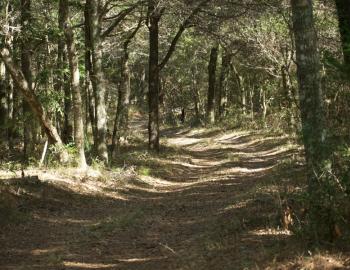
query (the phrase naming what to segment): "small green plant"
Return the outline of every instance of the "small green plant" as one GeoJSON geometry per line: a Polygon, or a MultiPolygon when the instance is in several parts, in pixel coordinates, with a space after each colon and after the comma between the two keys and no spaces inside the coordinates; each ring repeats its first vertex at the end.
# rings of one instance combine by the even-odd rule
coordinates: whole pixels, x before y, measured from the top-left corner
{"type": "Polygon", "coordinates": [[[151,169],[147,167],[143,166],[142,166],[138,169],[138,173],[143,176],[150,176],[151,174],[151,169]]]}

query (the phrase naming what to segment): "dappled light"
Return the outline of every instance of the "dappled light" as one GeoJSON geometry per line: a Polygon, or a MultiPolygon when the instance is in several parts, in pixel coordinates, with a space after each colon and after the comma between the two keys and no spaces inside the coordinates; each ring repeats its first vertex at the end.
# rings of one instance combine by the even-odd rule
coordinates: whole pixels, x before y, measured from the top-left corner
{"type": "MultiPolygon", "coordinates": [[[[242,264],[241,257],[246,257],[243,263],[269,265],[271,258],[268,252],[253,257],[249,254],[262,246],[269,245],[273,239],[275,248],[287,241],[294,245],[291,231],[283,230],[283,225],[280,220],[279,195],[281,191],[273,180],[275,171],[288,177],[298,172],[296,167],[290,167],[288,171],[280,171],[279,164],[300,152],[298,146],[290,143],[286,145],[284,138],[265,139],[258,134],[242,137],[234,132],[218,133],[209,132],[210,140],[202,139],[196,143],[186,144],[178,144],[172,137],[186,142],[187,136],[192,137],[193,133],[183,132],[179,129],[174,129],[167,132],[167,148],[176,147],[176,151],[163,158],[149,156],[143,161],[140,155],[135,155],[134,163],[143,168],[138,175],[136,169],[122,173],[112,171],[101,174],[92,172],[78,173],[74,171],[27,171],[28,174],[38,175],[41,183],[36,186],[28,186],[24,183],[15,182],[30,196],[27,200],[46,200],[43,204],[28,206],[32,214],[31,221],[20,226],[15,231],[9,230],[2,241],[6,248],[0,255],[3,268],[9,269],[17,264],[17,256],[21,256],[20,261],[33,268],[38,267],[57,269],[60,265],[68,269],[156,269],[173,269],[180,265],[198,265],[209,262],[204,256],[222,258],[228,251],[231,255],[228,261],[242,264]],[[15,250],[16,244],[25,240],[29,249],[15,250]],[[46,185],[47,193],[43,198],[41,185],[46,185]],[[61,208],[65,204],[70,204],[70,208],[61,208]]],[[[194,133],[199,138],[208,136],[207,130],[199,130],[194,133]]],[[[282,255],[292,257],[298,255],[298,248],[294,253],[282,255]]],[[[11,174],[3,172],[2,179],[8,179],[11,174]]],[[[218,264],[226,265],[227,258],[218,264]]],[[[10,185],[12,180],[6,180],[10,185]]]]}

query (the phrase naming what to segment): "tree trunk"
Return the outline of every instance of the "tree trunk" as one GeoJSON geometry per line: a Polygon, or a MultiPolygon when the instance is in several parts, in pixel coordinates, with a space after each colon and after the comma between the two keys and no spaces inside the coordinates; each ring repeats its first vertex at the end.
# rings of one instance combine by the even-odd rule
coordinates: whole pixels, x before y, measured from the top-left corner
{"type": "Polygon", "coordinates": [[[296,42],[297,70],[299,89],[300,104],[302,125],[302,129],[308,172],[310,191],[317,183],[314,176],[315,172],[319,172],[320,163],[326,158],[325,151],[325,131],[323,100],[321,89],[321,85],[320,62],[317,45],[317,39],[314,25],[312,0],[292,0],[293,18],[294,33],[296,42]]]}
{"type": "Polygon", "coordinates": [[[217,62],[218,56],[218,46],[216,46],[211,49],[209,65],[208,66],[208,71],[209,81],[208,88],[207,109],[207,123],[212,124],[216,123],[215,122],[215,107],[216,77],[217,62]]]}
{"type": "Polygon", "coordinates": [[[6,76],[6,80],[7,100],[8,108],[7,113],[7,117],[8,121],[7,126],[7,136],[8,144],[10,151],[12,151],[14,146],[15,133],[14,122],[14,92],[13,81],[11,77],[7,71],[6,76]]]}
{"type": "Polygon", "coordinates": [[[201,118],[200,113],[200,97],[199,95],[197,82],[196,73],[195,67],[192,67],[191,69],[192,81],[191,79],[192,85],[192,90],[195,114],[196,121],[198,121],[199,122],[201,118]]]}
{"type": "Polygon", "coordinates": [[[245,116],[247,107],[246,102],[246,94],[245,83],[244,79],[238,72],[234,64],[231,63],[231,68],[235,77],[237,86],[237,101],[241,107],[242,108],[242,112],[245,116]]]}
{"type": "MultiPolygon", "coordinates": [[[[71,117],[72,110],[71,97],[71,90],[67,81],[69,81],[67,76],[67,72],[65,72],[65,64],[67,61],[66,53],[67,55],[67,50],[64,38],[62,37],[58,42],[58,50],[57,63],[58,75],[56,83],[56,91],[63,92],[64,96],[63,102],[64,106],[63,111],[63,124],[61,132],[63,142],[67,144],[72,141],[73,135],[73,125],[71,117]]],[[[60,33],[64,34],[65,28],[65,8],[61,0],[59,3],[59,25],[60,33]]]]}
{"type": "Polygon", "coordinates": [[[228,78],[230,67],[231,60],[232,56],[228,53],[225,51],[222,56],[222,63],[220,77],[218,91],[218,103],[219,107],[218,110],[218,114],[219,118],[223,117],[225,114],[225,112],[227,104],[227,90],[228,78]]]}
{"type": "Polygon", "coordinates": [[[99,12],[100,8],[100,1],[96,0],[88,0],[85,2],[89,5],[90,9],[88,18],[89,22],[92,59],[92,72],[91,76],[96,106],[96,114],[95,114],[97,126],[97,153],[99,158],[104,164],[108,164],[108,154],[106,138],[107,134],[107,121],[106,98],[106,89],[104,79],[102,63],[103,53],[103,44],[101,34],[101,28],[102,24],[99,12]]]}
{"type": "MultiPolygon", "coordinates": [[[[32,90],[32,82],[31,59],[31,33],[29,32],[31,20],[31,0],[21,0],[21,25],[22,29],[21,36],[21,67],[24,77],[28,83],[28,86],[31,92],[32,90]]],[[[33,152],[34,147],[33,144],[33,124],[31,115],[30,106],[25,99],[23,102],[23,116],[24,120],[23,131],[23,140],[24,144],[23,151],[24,160],[28,160],[28,155],[33,152]]]]}
{"type": "Polygon", "coordinates": [[[86,1],[84,12],[85,24],[84,22],[85,45],[85,91],[87,98],[87,106],[88,114],[92,132],[95,149],[97,149],[98,142],[97,137],[97,129],[96,112],[95,99],[94,92],[91,79],[92,79],[92,51],[91,32],[90,25],[91,17],[90,12],[91,14],[90,1],[86,1]]]}
{"type": "MultiPolygon", "coordinates": [[[[5,69],[3,72],[5,72],[5,88],[7,108],[6,116],[7,120],[6,127],[7,125],[7,138],[9,150],[13,151],[15,135],[14,118],[15,113],[14,108],[14,92],[13,81],[9,73],[6,69],[5,63],[0,61],[5,69]]],[[[4,37],[4,41],[5,47],[13,49],[13,30],[9,29],[9,30],[4,37]]],[[[8,15],[12,12],[13,8],[9,0],[6,4],[5,17],[8,18],[6,22],[9,25],[13,25],[15,18],[8,15]]]]}
{"type": "Polygon", "coordinates": [[[121,136],[125,135],[128,129],[129,113],[130,102],[131,88],[131,83],[129,63],[129,54],[128,47],[133,37],[135,36],[141,25],[141,19],[138,25],[133,32],[129,35],[127,39],[124,43],[124,52],[121,63],[121,79],[118,91],[118,100],[116,116],[114,126],[112,138],[112,143],[111,150],[112,156],[115,149],[116,144],[119,145],[121,136]]]}
{"type": "Polygon", "coordinates": [[[160,84],[159,71],[159,21],[161,16],[160,12],[157,8],[157,3],[153,0],[149,0],[149,12],[150,16],[149,21],[150,25],[149,26],[149,89],[148,93],[149,113],[149,123],[148,127],[149,135],[149,149],[152,150],[159,151],[159,90],[160,84]]]}
{"type": "Polygon", "coordinates": [[[18,88],[19,89],[30,106],[32,111],[38,119],[42,126],[51,144],[56,144],[59,148],[61,155],[60,157],[62,162],[68,162],[68,155],[65,149],[62,141],[56,129],[52,124],[51,120],[48,116],[46,112],[30,87],[23,74],[20,70],[14,63],[7,48],[3,48],[0,53],[0,57],[6,65],[7,70],[11,75],[18,88]]]}
{"type": "Polygon", "coordinates": [[[6,74],[5,64],[2,62],[0,62],[0,139],[4,142],[6,141],[7,117],[7,103],[6,74]]]}
{"type": "Polygon", "coordinates": [[[347,69],[349,75],[350,73],[350,4],[348,0],[336,0],[336,6],[338,15],[339,29],[340,31],[343,50],[344,60],[344,64],[345,62],[347,69]]]}
{"type": "Polygon", "coordinates": [[[60,4],[63,8],[63,14],[65,29],[65,37],[66,39],[68,56],[69,60],[70,78],[73,100],[74,122],[74,141],[78,150],[79,154],[79,166],[84,169],[87,167],[85,156],[84,147],[84,131],[83,118],[82,101],[80,89],[80,82],[79,61],[76,49],[74,33],[70,25],[69,20],[69,5],[68,0],[60,0],[60,4]]]}

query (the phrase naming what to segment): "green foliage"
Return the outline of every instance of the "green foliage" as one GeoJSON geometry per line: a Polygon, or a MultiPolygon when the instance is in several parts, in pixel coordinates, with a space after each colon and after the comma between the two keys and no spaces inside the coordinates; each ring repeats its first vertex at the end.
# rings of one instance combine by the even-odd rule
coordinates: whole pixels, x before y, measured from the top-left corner
{"type": "MultiPolygon", "coordinates": [[[[305,191],[299,198],[299,202],[307,206],[307,211],[302,221],[295,229],[298,234],[305,238],[308,238],[312,243],[317,244],[328,242],[334,242],[341,239],[348,239],[350,236],[349,223],[350,225],[350,193],[349,168],[349,164],[343,164],[341,169],[339,170],[342,174],[337,173],[333,165],[333,168],[327,164],[322,167],[324,168],[319,174],[315,174],[312,179],[315,183],[311,185],[312,189],[309,188],[308,192],[305,191]]],[[[340,160],[345,160],[343,159],[348,153],[348,149],[344,149],[344,155],[340,160]]]]}
{"type": "Polygon", "coordinates": [[[143,176],[150,176],[151,172],[151,169],[147,167],[141,166],[142,167],[138,168],[138,173],[143,176]]]}

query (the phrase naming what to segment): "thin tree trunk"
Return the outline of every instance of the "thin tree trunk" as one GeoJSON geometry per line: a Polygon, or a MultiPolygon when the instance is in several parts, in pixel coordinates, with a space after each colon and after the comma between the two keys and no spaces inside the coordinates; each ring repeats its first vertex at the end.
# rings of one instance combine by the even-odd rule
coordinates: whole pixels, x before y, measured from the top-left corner
{"type": "Polygon", "coordinates": [[[156,0],[148,0],[149,28],[149,80],[149,90],[148,94],[149,110],[149,123],[148,127],[149,135],[149,149],[159,151],[159,108],[160,72],[166,65],[176,49],[176,46],[182,35],[186,29],[192,22],[193,17],[201,11],[201,8],[210,0],[204,0],[198,3],[198,4],[192,11],[188,17],[181,23],[179,28],[171,43],[169,48],[161,62],[159,59],[159,22],[163,14],[165,9],[162,5],[163,5],[162,1],[156,0]]]}
{"type": "Polygon", "coordinates": [[[249,97],[250,109],[251,115],[251,119],[254,120],[254,94],[255,90],[254,86],[250,86],[249,97]]]}
{"type": "MultiPolygon", "coordinates": [[[[13,151],[15,135],[14,120],[15,116],[14,105],[14,92],[13,81],[10,74],[6,70],[6,65],[2,62],[5,66],[5,88],[6,86],[5,92],[7,93],[6,97],[7,101],[7,113],[6,111],[7,119],[7,138],[9,150],[13,151]]],[[[8,32],[4,37],[4,41],[5,47],[13,49],[13,34],[10,28],[8,32]]],[[[6,5],[6,10],[5,12],[8,26],[14,24],[14,18],[8,15],[11,13],[13,7],[9,1],[6,5]]]]}
{"type": "Polygon", "coordinates": [[[67,46],[68,57],[69,59],[70,77],[72,92],[73,100],[74,122],[74,140],[79,153],[79,167],[85,169],[87,166],[85,157],[84,146],[84,131],[83,118],[82,101],[80,89],[80,82],[79,61],[76,49],[75,42],[74,32],[70,26],[69,19],[69,5],[68,0],[60,0],[60,5],[62,5],[64,10],[63,15],[65,23],[65,35],[67,46]]]}
{"type": "Polygon", "coordinates": [[[208,71],[209,81],[208,88],[207,109],[207,123],[212,124],[216,123],[215,122],[215,107],[216,77],[217,62],[218,56],[218,47],[217,45],[211,49],[209,65],[208,66],[208,71]]]}
{"type": "Polygon", "coordinates": [[[195,113],[196,121],[200,121],[201,118],[200,113],[200,99],[198,91],[198,86],[197,84],[196,71],[194,67],[191,69],[192,77],[192,88],[193,98],[195,113]]]}
{"type": "Polygon", "coordinates": [[[84,12],[85,24],[84,22],[85,38],[85,91],[87,98],[87,108],[92,131],[93,138],[95,149],[97,149],[98,142],[97,137],[97,129],[96,112],[95,99],[94,92],[91,79],[92,79],[92,51],[91,32],[90,25],[91,17],[90,12],[91,14],[90,1],[86,1],[84,12]]]}
{"type": "Polygon", "coordinates": [[[131,92],[131,83],[129,63],[129,45],[131,41],[135,36],[141,26],[142,16],[137,26],[130,34],[127,38],[123,45],[124,53],[121,62],[121,67],[120,76],[121,74],[120,84],[118,90],[118,101],[117,108],[112,137],[111,154],[113,156],[116,144],[118,147],[120,143],[120,138],[125,135],[128,129],[129,115],[130,100],[131,92]]]}
{"type": "Polygon", "coordinates": [[[233,74],[236,80],[235,79],[237,86],[237,98],[236,102],[238,102],[242,109],[242,112],[245,116],[246,112],[246,96],[245,83],[244,79],[238,72],[234,64],[231,63],[231,68],[233,72],[233,74]]]}
{"type": "Polygon", "coordinates": [[[7,103],[6,74],[5,64],[2,62],[0,62],[0,138],[3,142],[7,140],[6,136],[7,116],[7,103]]]}
{"type": "Polygon", "coordinates": [[[225,114],[225,112],[227,104],[227,90],[228,78],[230,67],[231,60],[232,56],[228,53],[225,51],[222,56],[222,61],[220,77],[218,91],[218,103],[219,107],[218,110],[218,114],[219,118],[223,117],[225,114]]]}

